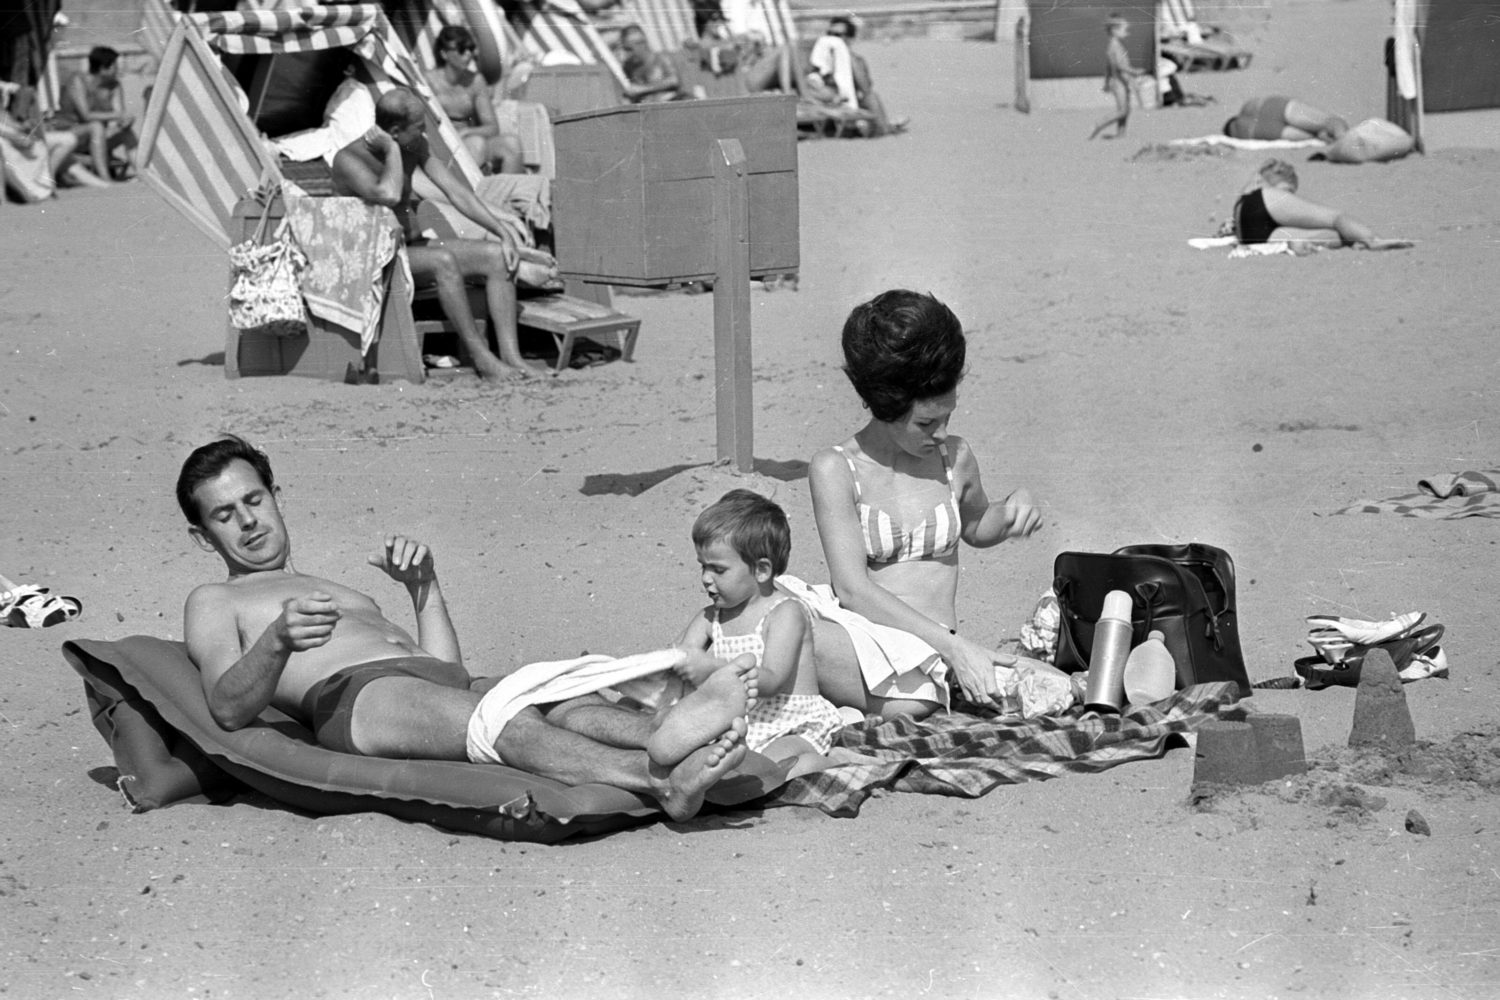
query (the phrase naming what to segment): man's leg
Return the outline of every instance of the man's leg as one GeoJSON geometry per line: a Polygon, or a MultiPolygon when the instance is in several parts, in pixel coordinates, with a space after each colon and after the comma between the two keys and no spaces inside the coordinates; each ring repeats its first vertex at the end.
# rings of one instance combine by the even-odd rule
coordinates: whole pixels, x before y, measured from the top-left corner
{"type": "Polygon", "coordinates": [[[414,282],[418,284],[431,283],[436,285],[443,312],[456,327],[459,338],[481,378],[499,380],[512,377],[510,369],[490,351],[470,309],[465,282],[465,273],[456,257],[441,243],[436,242],[426,245],[408,247],[408,258],[414,282]]]}
{"type": "Polygon", "coordinates": [[[501,362],[520,376],[533,376],[538,373],[526,365],[520,354],[517,336],[517,298],[513,273],[507,268],[502,247],[494,241],[451,239],[434,243],[450,252],[464,276],[484,277],[486,284],[486,296],[501,362]]]}

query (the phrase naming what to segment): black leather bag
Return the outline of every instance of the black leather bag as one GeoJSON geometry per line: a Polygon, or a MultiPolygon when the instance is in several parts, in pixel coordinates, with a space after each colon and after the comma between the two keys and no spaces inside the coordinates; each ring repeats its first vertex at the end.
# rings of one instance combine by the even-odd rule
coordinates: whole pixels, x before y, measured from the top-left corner
{"type": "Polygon", "coordinates": [[[1059,669],[1072,673],[1088,669],[1095,628],[1107,593],[1116,589],[1130,594],[1132,602],[1132,646],[1142,643],[1151,630],[1160,630],[1176,664],[1178,688],[1213,681],[1234,681],[1244,697],[1251,693],[1238,635],[1233,562],[1228,553],[1212,545],[1190,543],[1179,545],[1129,545],[1111,554],[1063,552],[1054,561],[1054,585],[1061,616],[1056,662],[1059,669]]]}

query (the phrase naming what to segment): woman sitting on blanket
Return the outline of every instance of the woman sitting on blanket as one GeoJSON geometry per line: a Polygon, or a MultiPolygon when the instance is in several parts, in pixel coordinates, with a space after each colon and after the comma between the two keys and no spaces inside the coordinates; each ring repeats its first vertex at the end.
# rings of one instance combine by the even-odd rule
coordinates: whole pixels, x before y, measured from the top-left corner
{"type": "Polygon", "coordinates": [[[1233,215],[1234,234],[1241,243],[1256,244],[1278,241],[1287,241],[1295,252],[1328,247],[1351,246],[1368,249],[1391,249],[1411,246],[1410,241],[1378,239],[1367,225],[1339,210],[1303,199],[1297,195],[1298,179],[1294,168],[1284,160],[1270,159],[1259,168],[1257,181],[1236,202],[1233,215]]]}
{"type": "Polygon", "coordinates": [[[497,120],[490,89],[473,65],[476,43],[468,29],[460,26],[446,26],[440,30],[434,43],[436,68],[428,73],[428,80],[440,104],[457,129],[460,136],[485,173],[521,173],[525,171],[518,137],[502,134],[497,120]]]}
{"type": "Polygon", "coordinates": [[[1040,510],[1024,488],[993,502],[982,484],[978,459],[967,441],[947,431],[965,364],[966,340],[958,317],[931,295],[893,289],[855,308],[845,323],[842,338],[846,372],[872,418],[848,440],[814,454],[809,468],[816,522],[832,580],[832,592],[782,577],[783,588],[804,598],[819,616],[815,626],[819,688],[832,703],[887,717],[905,713],[921,718],[948,704],[950,678],[974,704],[989,705],[1000,692],[995,665],[1053,671],[1050,666],[993,650],[958,634],[956,610],[959,540],[979,549],[1032,534],[1041,524],[1040,510]]]}

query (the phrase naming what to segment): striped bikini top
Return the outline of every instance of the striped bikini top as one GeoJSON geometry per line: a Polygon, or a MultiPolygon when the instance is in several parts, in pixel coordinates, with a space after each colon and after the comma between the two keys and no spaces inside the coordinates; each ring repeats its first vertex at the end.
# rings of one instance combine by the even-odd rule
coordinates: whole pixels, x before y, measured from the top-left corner
{"type": "Polygon", "coordinates": [[[945,443],[938,446],[949,490],[949,499],[933,508],[929,515],[909,531],[905,531],[885,512],[863,502],[859,479],[852,457],[840,446],[833,446],[845,458],[854,479],[855,495],[867,560],[872,563],[905,562],[945,557],[956,550],[962,529],[958,499],[953,483],[953,470],[949,462],[945,443]]]}

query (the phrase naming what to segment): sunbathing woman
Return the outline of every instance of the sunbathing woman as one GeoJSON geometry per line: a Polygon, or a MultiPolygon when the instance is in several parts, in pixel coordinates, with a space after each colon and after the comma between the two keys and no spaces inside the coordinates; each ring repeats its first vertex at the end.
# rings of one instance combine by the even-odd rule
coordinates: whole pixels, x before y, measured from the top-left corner
{"type": "Polygon", "coordinates": [[[797,588],[784,576],[782,587],[808,601],[818,615],[814,638],[820,690],[832,703],[890,717],[902,713],[920,717],[948,704],[950,671],[966,697],[983,706],[999,692],[994,665],[1017,666],[1020,658],[997,652],[957,633],[958,542],[981,548],[1032,534],[1041,524],[1040,511],[1025,488],[992,502],[981,480],[979,463],[969,443],[947,431],[964,371],[966,345],[961,323],[947,307],[930,295],[893,289],[852,310],[842,335],[846,372],[872,417],[852,438],[812,456],[810,482],[816,522],[832,580],[833,602],[823,588],[797,588]]]}
{"type": "Polygon", "coordinates": [[[1377,250],[1410,247],[1410,240],[1379,240],[1367,225],[1341,211],[1306,200],[1297,195],[1298,179],[1294,168],[1285,161],[1271,158],[1259,168],[1257,183],[1236,201],[1233,218],[1234,234],[1241,243],[1254,244],[1278,241],[1287,241],[1295,252],[1309,251],[1320,248],[1346,246],[1377,250]]]}
{"type": "Polygon", "coordinates": [[[1275,95],[1253,98],[1245,102],[1237,115],[1224,123],[1223,132],[1226,136],[1242,139],[1300,141],[1314,138],[1333,143],[1348,130],[1347,122],[1342,118],[1296,99],[1275,95]]]}
{"type": "Polygon", "coordinates": [[[467,28],[456,26],[444,26],[433,43],[437,67],[428,74],[428,80],[440,104],[457,129],[460,136],[485,173],[521,173],[525,170],[517,137],[502,134],[496,116],[490,89],[472,64],[477,45],[467,28]]]}

